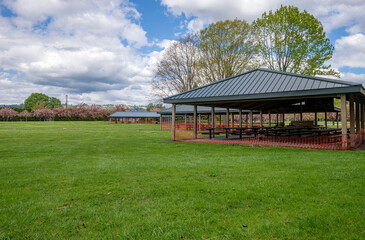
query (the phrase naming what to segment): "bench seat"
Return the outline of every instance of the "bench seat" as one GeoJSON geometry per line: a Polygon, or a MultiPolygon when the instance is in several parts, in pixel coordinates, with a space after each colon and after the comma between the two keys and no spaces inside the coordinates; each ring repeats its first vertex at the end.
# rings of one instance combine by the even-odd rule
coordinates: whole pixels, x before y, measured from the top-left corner
{"type": "MultiPolygon", "coordinates": [[[[217,135],[225,133],[225,132],[218,131],[211,134],[217,135]]],[[[199,134],[208,135],[211,133],[207,132],[202,132],[199,134]]]]}

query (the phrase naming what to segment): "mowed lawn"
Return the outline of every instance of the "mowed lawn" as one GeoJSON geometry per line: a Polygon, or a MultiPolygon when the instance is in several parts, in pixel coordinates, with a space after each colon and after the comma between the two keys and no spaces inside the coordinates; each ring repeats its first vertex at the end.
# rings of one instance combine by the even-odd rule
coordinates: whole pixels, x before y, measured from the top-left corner
{"type": "Polygon", "coordinates": [[[267,148],[164,141],[170,139],[170,131],[160,131],[158,125],[135,125],[109,124],[105,122],[0,122],[0,239],[198,239],[274,239],[365,239],[365,153],[281,148],[267,148]]]}

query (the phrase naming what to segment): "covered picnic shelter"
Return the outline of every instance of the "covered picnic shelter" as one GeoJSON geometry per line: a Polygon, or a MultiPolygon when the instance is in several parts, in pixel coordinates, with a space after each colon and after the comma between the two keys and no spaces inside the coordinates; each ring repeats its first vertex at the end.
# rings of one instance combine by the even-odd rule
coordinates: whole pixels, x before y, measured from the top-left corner
{"type": "Polygon", "coordinates": [[[160,115],[156,112],[115,112],[109,116],[109,123],[158,123],[160,118],[160,115]]]}
{"type": "MultiPolygon", "coordinates": [[[[176,105],[176,113],[175,117],[176,121],[176,127],[181,129],[182,128],[187,130],[193,128],[194,106],[190,105],[176,105]]],[[[233,127],[238,125],[237,118],[240,111],[237,109],[229,108],[231,109],[223,108],[215,108],[215,115],[216,119],[215,121],[216,127],[220,127],[231,126],[233,127]]],[[[203,130],[211,126],[212,122],[212,108],[205,106],[198,106],[197,111],[198,131],[203,130]]],[[[171,129],[172,121],[172,107],[156,112],[160,115],[160,129],[162,130],[171,129]]],[[[246,114],[245,115],[246,126],[248,123],[248,118],[249,110],[242,110],[242,114],[246,114]]]]}
{"type": "MultiPolygon", "coordinates": [[[[197,128],[197,106],[211,106],[213,116],[217,107],[229,109],[233,108],[239,110],[240,127],[242,123],[242,109],[250,110],[249,118],[251,128],[253,127],[253,120],[252,115],[254,110],[260,111],[260,129],[251,129],[258,133],[263,132],[248,140],[260,144],[260,140],[277,142],[283,140],[283,135],[290,141],[301,143],[311,138],[311,147],[328,145],[332,149],[346,149],[359,145],[364,139],[364,124],[365,88],[360,84],[351,82],[277,71],[260,68],[178,94],[165,98],[163,102],[172,104],[172,140],[177,140],[175,124],[176,108],[180,104],[193,106],[194,110],[193,116],[194,126],[192,140],[200,138],[197,128]],[[317,112],[338,112],[334,105],[334,99],[341,99],[341,129],[332,130],[325,126],[317,126],[317,112]],[[278,129],[279,126],[271,126],[271,118],[273,114],[284,119],[285,114],[295,114],[300,114],[300,119],[291,127],[296,129],[286,131],[289,126],[282,125],[282,130],[278,129]],[[310,126],[302,120],[303,113],[314,113],[314,118],[310,126]],[[262,114],[269,114],[269,126],[264,126],[262,114]],[[336,135],[335,137],[329,136],[324,140],[324,135],[336,135]],[[322,140],[316,137],[322,133],[326,133],[320,136],[322,140]],[[349,117],[349,128],[346,123],[349,117]],[[346,110],[348,105],[349,116],[346,110]],[[271,136],[265,135],[270,132],[271,136]]],[[[215,129],[214,122],[212,128],[215,129]]]]}

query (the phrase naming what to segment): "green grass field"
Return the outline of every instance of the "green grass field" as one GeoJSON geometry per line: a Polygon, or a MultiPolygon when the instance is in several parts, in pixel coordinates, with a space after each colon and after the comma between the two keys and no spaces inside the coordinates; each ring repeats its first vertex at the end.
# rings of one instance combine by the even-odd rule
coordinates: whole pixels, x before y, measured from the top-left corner
{"type": "Polygon", "coordinates": [[[105,122],[0,122],[0,239],[186,239],[323,239],[360,239],[365,237],[365,153],[281,148],[266,148],[163,141],[170,139],[170,131],[160,131],[158,125],[135,125],[109,124],[105,122]]]}

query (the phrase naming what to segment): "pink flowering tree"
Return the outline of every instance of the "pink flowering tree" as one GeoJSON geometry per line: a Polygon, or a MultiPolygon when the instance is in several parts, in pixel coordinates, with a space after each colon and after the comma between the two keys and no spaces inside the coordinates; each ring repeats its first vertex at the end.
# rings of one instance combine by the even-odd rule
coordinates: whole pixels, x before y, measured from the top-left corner
{"type": "Polygon", "coordinates": [[[110,116],[108,115],[111,115],[110,111],[104,108],[102,108],[98,111],[100,111],[100,118],[102,119],[106,119],[110,116]]]}
{"type": "Polygon", "coordinates": [[[72,112],[72,108],[66,108],[60,107],[56,107],[56,109],[55,107],[53,111],[56,118],[57,116],[60,119],[69,119],[73,117],[72,112]]]}
{"type": "Polygon", "coordinates": [[[26,121],[28,121],[26,120],[34,115],[26,110],[25,110],[18,114],[19,117],[25,119],[26,121]]]}
{"type": "Polygon", "coordinates": [[[89,116],[87,109],[83,104],[78,104],[80,105],[77,105],[73,107],[71,107],[72,115],[74,117],[78,120],[87,119],[89,116]]]}
{"type": "Polygon", "coordinates": [[[54,112],[51,110],[47,108],[43,108],[45,109],[39,109],[34,111],[34,116],[40,119],[41,120],[43,119],[44,120],[48,119],[54,116],[54,112]]]}
{"type": "Polygon", "coordinates": [[[0,115],[5,121],[9,121],[7,120],[11,119],[17,115],[17,112],[14,110],[10,108],[2,108],[4,109],[0,109],[0,115]]]}
{"type": "Polygon", "coordinates": [[[0,110],[1,115],[2,119],[7,120],[16,116],[22,119],[28,120],[28,118],[35,117],[41,120],[45,120],[53,117],[57,120],[107,120],[108,116],[115,112],[120,111],[126,111],[127,109],[120,105],[115,106],[111,108],[106,108],[94,105],[88,106],[84,104],[80,104],[78,105],[66,108],[62,107],[55,107],[53,110],[43,107],[39,109],[35,109],[33,113],[26,110],[18,114],[12,109],[4,109],[0,110]]]}
{"type": "Polygon", "coordinates": [[[124,106],[120,105],[116,105],[115,107],[110,110],[110,114],[114,113],[115,112],[125,112],[127,110],[124,106]]]}
{"type": "Polygon", "coordinates": [[[101,108],[101,107],[94,105],[89,106],[91,107],[86,108],[86,110],[88,117],[90,117],[95,120],[96,119],[100,118],[102,117],[101,108]]]}

